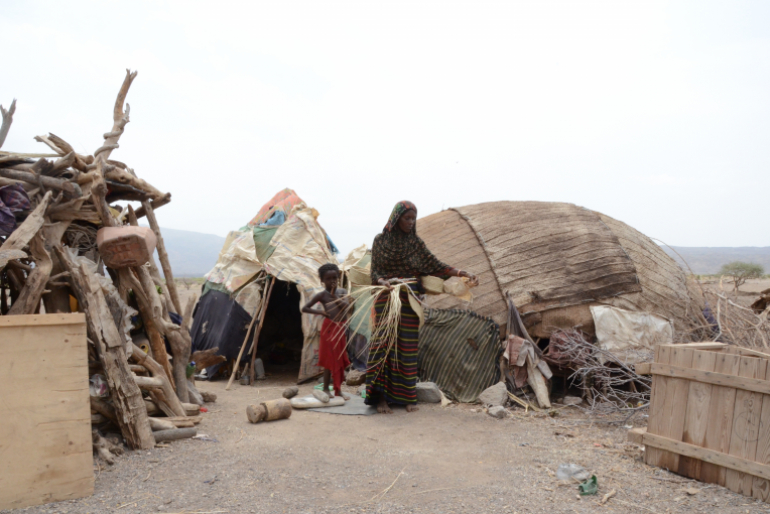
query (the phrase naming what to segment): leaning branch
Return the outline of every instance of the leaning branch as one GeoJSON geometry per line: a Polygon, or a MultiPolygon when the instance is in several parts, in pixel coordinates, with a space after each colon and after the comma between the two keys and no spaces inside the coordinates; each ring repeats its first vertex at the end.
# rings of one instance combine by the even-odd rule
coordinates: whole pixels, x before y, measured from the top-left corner
{"type": "Polygon", "coordinates": [[[9,109],[7,110],[0,105],[0,112],[2,115],[2,125],[0,125],[0,147],[2,147],[6,138],[13,120],[13,116],[15,112],[16,104],[16,99],[14,99],[11,104],[9,109]]]}

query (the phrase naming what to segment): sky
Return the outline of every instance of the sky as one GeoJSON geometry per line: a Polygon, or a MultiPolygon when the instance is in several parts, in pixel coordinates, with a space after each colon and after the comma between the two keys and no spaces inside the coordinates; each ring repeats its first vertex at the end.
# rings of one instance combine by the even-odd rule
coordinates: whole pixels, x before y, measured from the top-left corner
{"type": "Polygon", "coordinates": [[[140,177],[172,195],[172,203],[157,212],[160,226],[223,235],[244,225],[278,191],[288,186],[320,213],[319,220],[343,253],[371,240],[382,229],[395,202],[406,198],[417,205],[420,217],[451,207],[501,200],[568,201],[609,215],[674,246],[770,246],[766,217],[770,172],[770,1],[581,2],[320,2],[0,1],[0,47],[4,48],[0,85],[0,104],[6,107],[17,98],[16,117],[2,150],[46,152],[33,136],[51,132],[67,140],[79,153],[92,154],[112,125],[112,106],[127,69],[139,71],[128,95],[131,119],[112,157],[128,164],[140,177]]]}

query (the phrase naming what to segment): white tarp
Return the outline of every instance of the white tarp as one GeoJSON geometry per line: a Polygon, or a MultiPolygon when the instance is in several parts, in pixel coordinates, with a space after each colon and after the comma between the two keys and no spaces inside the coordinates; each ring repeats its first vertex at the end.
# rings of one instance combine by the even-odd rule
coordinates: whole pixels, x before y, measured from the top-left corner
{"type": "MultiPolygon", "coordinates": [[[[253,317],[260,307],[262,285],[252,282],[262,270],[279,280],[295,283],[302,298],[298,309],[322,288],[318,274],[318,268],[325,263],[337,262],[328,247],[326,236],[316,220],[318,212],[302,203],[296,205],[285,221],[275,232],[269,245],[276,247],[265,263],[261,263],[257,256],[252,229],[230,232],[214,267],[205,277],[212,283],[222,284],[229,293],[236,293],[234,299],[253,317]]],[[[322,317],[302,313],[302,326],[304,339],[299,381],[311,378],[323,371],[318,366],[318,347],[322,317]]]]}
{"type": "Polygon", "coordinates": [[[644,312],[631,311],[609,306],[597,305],[590,307],[595,326],[597,341],[599,347],[612,353],[621,360],[631,364],[638,362],[653,349],[655,344],[671,344],[673,339],[673,328],[670,321],[658,316],[644,312]]]}

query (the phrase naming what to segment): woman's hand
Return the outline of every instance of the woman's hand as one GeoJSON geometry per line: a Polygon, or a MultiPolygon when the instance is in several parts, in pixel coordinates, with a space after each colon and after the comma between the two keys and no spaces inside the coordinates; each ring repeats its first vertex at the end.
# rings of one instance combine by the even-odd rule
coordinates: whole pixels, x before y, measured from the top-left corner
{"type": "Polygon", "coordinates": [[[458,277],[465,277],[469,279],[469,284],[473,287],[477,286],[479,282],[478,278],[474,275],[466,271],[461,271],[458,273],[458,277]]]}
{"type": "Polygon", "coordinates": [[[388,279],[387,279],[382,278],[378,279],[378,284],[387,288],[387,290],[392,291],[393,288],[388,279]]]}

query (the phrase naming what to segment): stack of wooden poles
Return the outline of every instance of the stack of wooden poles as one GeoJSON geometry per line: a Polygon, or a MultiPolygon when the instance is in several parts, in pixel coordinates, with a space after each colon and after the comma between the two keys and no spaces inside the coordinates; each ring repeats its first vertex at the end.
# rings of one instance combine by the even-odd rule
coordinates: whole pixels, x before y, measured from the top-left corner
{"type": "MultiPolygon", "coordinates": [[[[129,121],[129,106],[124,100],[137,73],[128,70],[115,102],[111,129],[103,135],[105,143],[89,155],[80,155],[66,141],[52,133],[34,138],[53,150],[53,154],[28,154],[0,151],[0,186],[22,186],[31,203],[29,210],[16,213],[17,225],[0,245],[0,309],[3,315],[15,315],[80,311],[86,314],[91,371],[103,374],[109,387],[109,401],[92,397],[92,412],[98,412],[118,426],[130,448],[150,448],[166,436],[153,437],[153,429],[191,427],[195,422],[187,416],[198,413],[200,406],[189,404],[191,383],[186,374],[191,348],[189,330],[194,299],[182,306],[154,210],[170,202],[170,194],[161,192],[139,177],[124,163],[109,159],[129,121]],[[134,225],[144,216],[157,237],[157,249],[165,280],[161,276],[153,257],[146,265],[117,269],[104,268],[98,253],[95,237],[98,228],[134,225]],[[149,343],[149,351],[145,352],[133,343],[124,325],[129,303],[137,306],[149,343]],[[100,284],[100,274],[110,276],[115,288],[106,290],[100,284]],[[168,419],[152,420],[147,410],[165,413],[168,419]],[[182,326],[173,323],[169,313],[182,314],[182,326]],[[80,255],[98,264],[97,271],[83,263],[80,255]],[[164,340],[168,340],[173,359],[169,359],[164,340]],[[127,202],[124,207],[110,205],[117,201],[127,202]],[[135,211],[130,202],[141,202],[135,211]]],[[[2,109],[1,148],[12,123],[15,107],[15,99],[9,109],[2,109]]]]}

